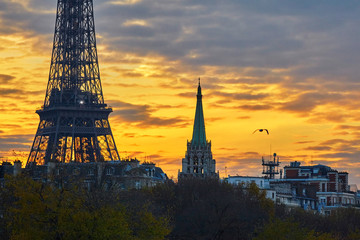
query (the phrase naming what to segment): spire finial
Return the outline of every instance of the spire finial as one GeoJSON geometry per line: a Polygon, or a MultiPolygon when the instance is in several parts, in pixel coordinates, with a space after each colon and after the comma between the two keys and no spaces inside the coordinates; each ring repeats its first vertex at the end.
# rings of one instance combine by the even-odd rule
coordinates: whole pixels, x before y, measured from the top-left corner
{"type": "Polygon", "coordinates": [[[201,91],[200,80],[200,76],[198,79],[198,91],[197,96],[200,97],[202,96],[201,91]]]}

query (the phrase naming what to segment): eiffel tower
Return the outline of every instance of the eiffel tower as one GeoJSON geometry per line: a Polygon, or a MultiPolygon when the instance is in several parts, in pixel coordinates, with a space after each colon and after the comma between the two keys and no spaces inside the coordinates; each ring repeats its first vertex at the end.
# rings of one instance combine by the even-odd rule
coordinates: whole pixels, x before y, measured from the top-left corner
{"type": "Polygon", "coordinates": [[[52,162],[66,163],[73,162],[95,162],[120,160],[107,116],[113,111],[104,102],[100,77],[96,44],[93,8],[93,0],[58,0],[52,55],[48,82],[44,104],[36,113],[40,116],[40,121],[27,162],[27,167],[34,165],[42,165],[52,162]]]}

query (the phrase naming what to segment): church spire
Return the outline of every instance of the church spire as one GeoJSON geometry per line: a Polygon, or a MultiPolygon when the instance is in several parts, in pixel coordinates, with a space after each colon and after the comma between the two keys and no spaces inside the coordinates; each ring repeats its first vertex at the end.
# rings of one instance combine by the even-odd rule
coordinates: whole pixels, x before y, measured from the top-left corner
{"type": "Polygon", "coordinates": [[[185,154],[185,158],[182,159],[182,171],[178,174],[179,180],[188,177],[212,177],[217,178],[220,176],[215,172],[216,166],[216,162],[212,155],[211,146],[211,141],[206,140],[205,128],[204,115],[203,113],[202,98],[200,81],[200,77],[199,80],[197,94],[197,101],[193,132],[192,140],[187,142],[187,150],[185,154]]]}
{"type": "Polygon", "coordinates": [[[206,141],[205,126],[203,110],[202,101],[201,87],[200,82],[200,77],[199,80],[197,95],[197,100],[195,118],[194,122],[193,135],[191,142],[192,146],[197,146],[206,145],[206,141]]]}

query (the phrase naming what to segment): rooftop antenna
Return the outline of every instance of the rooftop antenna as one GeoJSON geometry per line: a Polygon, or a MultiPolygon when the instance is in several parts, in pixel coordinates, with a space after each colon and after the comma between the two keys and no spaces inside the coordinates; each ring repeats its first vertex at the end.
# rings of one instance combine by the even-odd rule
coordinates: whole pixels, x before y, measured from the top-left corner
{"type": "Polygon", "coordinates": [[[264,174],[266,179],[274,179],[275,177],[275,175],[279,174],[278,167],[280,163],[279,160],[279,158],[275,152],[273,155],[273,159],[272,161],[271,157],[269,161],[264,160],[263,156],[262,158],[262,162],[263,170],[262,174],[264,174]]]}

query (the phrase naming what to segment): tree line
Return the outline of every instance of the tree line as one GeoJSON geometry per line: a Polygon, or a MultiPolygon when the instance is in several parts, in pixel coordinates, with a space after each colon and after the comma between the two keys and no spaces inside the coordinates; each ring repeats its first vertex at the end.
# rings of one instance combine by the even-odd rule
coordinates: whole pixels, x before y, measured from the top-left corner
{"type": "Polygon", "coordinates": [[[300,209],[290,209],[284,206],[275,204],[254,184],[234,186],[217,179],[185,179],[177,183],[170,181],[151,188],[124,190],[116,188],[106,189],[99,187],[88,190],[76,182],[61,187],[39,181],[35,181],[25,176],[7,177],[0,191],[0,239],[59,239],[97,239],[156,240],[167,239],[171,240],[210,239],[216,240],[249,239],[261,240],[270,239],[290,239],[294,240],[323,239],[331,240],[360,239],[360,211],[353,208],[338,209],[328,216],[300,209]]]}

